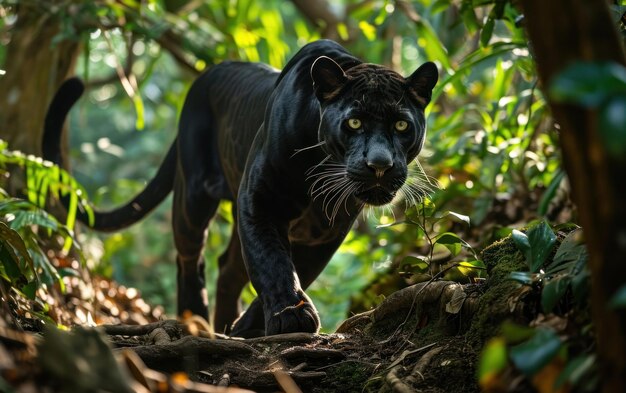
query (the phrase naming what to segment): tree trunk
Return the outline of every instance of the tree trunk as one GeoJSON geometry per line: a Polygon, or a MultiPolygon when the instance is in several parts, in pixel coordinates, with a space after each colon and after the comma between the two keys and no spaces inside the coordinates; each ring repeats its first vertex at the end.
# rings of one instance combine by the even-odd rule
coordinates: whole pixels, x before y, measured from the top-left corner
{"type": "Polygon", "coordinates": [[[49,11],[61,1],[54,0],[46,2],[18,2],[16,14],[17,20],[8,33],[10,38],[6,52],[6,61],[2,68],[7,72],[0,79],[0,137],[8,142],[11,149],[41,156],[41,144],[44,119],[47,107],[54,93],[63,80],[72,75],[79,52],[79,42],[65,39],[54,45],[52,41],[59,31],[60,23],[58,17],[49,11]]]}
{"type": "MultiPolygon", "coordinates": [[[[626,182],[622,179],[626,170],[626,159],[611,156],[600,138],[597,111],[573,105],[566,105],[550,102],[554,117],[560,126],[560,135],[564,164],[572,186],[572,197],[579,210],[589,252],[592,277],[591,303],[602,376],[602,392],[626,392],[626,312],[613,310],[608,307],[608,302],[615,293],[626,281],[626,182]]],[[[540,79],[545,90],[549,86],[554,77],[574,61],[616,62],[626,64],[622,47],[605,1],[575,0],[568,1],[522,0],[528,32],[535,56],[540,79]]]]}

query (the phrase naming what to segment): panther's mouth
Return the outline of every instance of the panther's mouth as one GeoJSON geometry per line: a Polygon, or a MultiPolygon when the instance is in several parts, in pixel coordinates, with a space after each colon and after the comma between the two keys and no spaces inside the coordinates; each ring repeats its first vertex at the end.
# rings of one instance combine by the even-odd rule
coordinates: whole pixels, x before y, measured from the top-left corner
{"type": "Polygon", "coordinates": [[[380,184],[376,184],[368,188],[360,190],[354,194],[356,198],[365,203],[369,205],[378,206],[385,205],[391,202],[394,198],[396,194],[396,190],[389,190],[380,184]]]}

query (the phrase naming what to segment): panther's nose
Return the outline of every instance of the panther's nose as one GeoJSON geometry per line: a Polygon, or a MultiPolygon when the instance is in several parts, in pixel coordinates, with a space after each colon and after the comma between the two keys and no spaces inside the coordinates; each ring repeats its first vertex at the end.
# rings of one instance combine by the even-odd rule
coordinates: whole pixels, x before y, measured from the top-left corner
{"type": "Polygon", "coordinates": [[[376,177],[381,178],[387,170],[393,167],[393,162],[391,157],[385,157],[378,156],[376,157],[368,158],[367,162],[367,166],[375,171],[376,177]]]}

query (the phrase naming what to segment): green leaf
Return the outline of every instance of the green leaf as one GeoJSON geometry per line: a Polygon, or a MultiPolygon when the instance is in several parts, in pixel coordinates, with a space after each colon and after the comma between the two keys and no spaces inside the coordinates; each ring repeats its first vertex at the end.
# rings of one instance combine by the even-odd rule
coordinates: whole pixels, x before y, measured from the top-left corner
{"type": "Polygon", "coordinates": [[[562,181],[565,177],[565,171],[559,168],[541,197],[538,208],[538,214],[544,216],[547,212],[548,208],[558,189],[562,181]]]}
{"type": "Polygon", "coordinates": [[[80,278],[81,277],[80,273],[76,270],[72,268],[65,267],[63,268],[57,269],[57,271],[60,277],[76,277],[80,278]]]}
{"type": "Polygon", "coordinates": [[[512,344],[516,344],[527,340],[531,338],[535,333],[535,329],[524,325],[520,325],[513,322],[509,320],[507,320],[502,323],[501,330],[501,335],[506,339],[507,343],[512,344]]]}
{"type": "Polygon", "coordinates": [[[341,23],[337,24],[337,32],[341,38],[341,39],[345,41],[349,39],[349,36],[348,29],[345,23],[341,23]]]}
{"type": "Polygon", "coordinates": [[[588,62],[576,62],[569,66],[555,77],[549,87],[549,94],[555,101],[581,105],[588,107],[597,107],[603,103],[608,97],[626,92],[626,68],[617,63],[607,62],[598,63],[588,62]]]}
{"type": "Polygon", "coordinates": [[[534,375],[551,361],[558,353],[561,348],[562,344],[561,340],[553,330],[540,328],[536,332],[532,338],[525,342],[512,347],[510,351],[511,359],[517,368],[525,375],[530,377],[534,375]]]}
{"type": "Polygon", "coordinates": [[[612,297],[609,302],[609,307],[613,308],[614,309],[619,309],[626,308],[626,285],[621,286],[612,297]]]}
{"type": "Polygon", "coordinates": [[[13,282],[17,281],[23,275],[19,266],[19,260],[17,256],[12,249],[9,244],[2,240],[0,243],[0,261],[4,268],[4,274],[13,282]]]}
{"type": "Polygon", "coordinates": [[[433,244],[438,244],[442,245],[448,249],[453,256],[458,255],[462,249],[463,243],[459,236],[454,233],[450,232],[446,232],[436,236],[433,240],[433,244]]]}
{"type": "Polygon", "coordinates": [[[587,250],[582,240],[582,231],[580,228],[569,233],[561,243],[555,254],[553,261],[546,266],[546,273],[552,275],[565,271],[575,275],[583,269],[586,265],[588,258],[587,250]]]}
{"type": "Polygon", "coordinates": [[[450,217],[457,219],[457,220],[465,223],[470,226],[470,217],[466,215],[464,215],[451,211],[445,211],[437,220],[437,221],[450,217]]]}
{"type": "Polygon", "coordinates": [[[481,31],[480,37],[480,41],[482,46],[485,47],[488,45],[491,38],[492,37],[495,24],[495,20],[493,18],[489,17],[486,22],[481,31]]]}
{"type": "Polygon", "coordinates": [[[30,282],[34,277],[34,263],[28,252],[23,240],[17,232],[7,226],[4,222],[0,222],[0,237],[11,246],[6,248],[14,257],[16,254],[13,250],[17,251],[27,266],[21,266],[20,269],[22,273],[30,282]]]}
{"type": "Polygon", "coordinates": [[[596,365],[597,357],[593,354],[583,354],[569,361],[555,382],[555,388],[558,389],[562,387],[565,382],[569,382],[573,386],[580,387],[580,383],[590,375],[590,373],[596,365]]]}
{"type": "Polygon", "coordinates": [[[31,300],[35,300],[36,296],[36,292],[39,287],[39,283],[36,281],[32,281],[20,288],[20,290],[27,298],[31,300]]]}
{"type": "Polygon", "coordinates": [[[53,231],[58,231],[59,227],[58,222],[51,216],[43,210],[21,211],[16,210],[12,213],[16,218],[10,222],[10,228],[17,230],[33,225],[37,225],[41,227],[47,228],[53,231]]]}
{"type": "Polygon", "coordinates": [[[510,279],[521,283],[527,285],[532,285],[537,281],[536,274],[535,274],[528,272],[512,272],[508,275],[510,279]]]}
{"type": "Polygon", "coordinates": [[[546,313],[550,313],[556,305],[563,297],[566,293],[571,281],[571,276],[566,275],[564,276],[559,276],[555,278],[548,281],[544,286],[541,296],[541,300],[543,311],[546,313]]]}
{"type": "Polygon", "coordinates": [[[446,77],[440,82],[436,86],[433,90],[432,95],[432,102],[436,101],[439,96],[443,93],[447,85],[453,83],[474,70],[482,63],[493,58],[499,58],[504,55],[509,54],[513,49],[520,48],[527,48],[526,42],[497,42],[488,46],[489,47],[480,48],[466,57],[461,66],[452,74],[446,77]]]}
{"type": "Polygon", "coordinates": [[[579,273],[572,277],[571,285],[574,298],[575,302],[581,303],[587,298],[590,286],[590,275],[589,270],[585,268],[579,273]]]}
{"type": "Polygon", "coordinates": [[[530,271],[534,273],[538,272],[550,254],[556,241],[556,236],[548,224],[544,220],[528,229],[525,234],[515,229],[512,233],[512,238],[518,248],[524,255],[530,271]]]}
{"type": "Polygon", "coordinates": [[[486,383],[506,368],[508,363],[506,342],[501,338],[493,338],[486,344],[480,356],[478,371],[478,375],[481,385],[486,383]]]}
{"type": "Polygon", "coordinates": [[[486,266],[483,261],[477,260],[472,260],[470,261],[464,261],[458,262],[458,268],[459,272],[465,276],[474,277],[480,277],[485,269],[486,271],[486,266]]]}
{"type": "Polygon", "coordinates": [[[626,88],[624,93],[608,98],[599,109],[599,125],[598,130],[604,146],[609,156],[616,158],[623,159],[626,155],[626,88]]]}
{"type": "Polygon", "coordinates": [[[410,256],[403,257],[401,264],[402,270],[406,273],[422,273],[428,270],[430,266],[428,258],[421,256],[410,256]]]}
{"type": "Polygon", "coordinates": [[[416,23],[417,29],[417,36],[426,43],[424,47],[424,50],[428,59],[439,62],[445,69],[450,69],[451,65],[447,50],[439,38],[436,32],[430,23],[425,18],[419,18],[421,19],[416,23]]]}
{"type": "Polygon", "coordinates": [[[435,213],[436,207],[434,203],[428,198],[424,198],[422,202],[418,205],[412,206],[406,210],[405,214],[408,219],[414,222],[421,222],[424,217],[429,218],[435,213]]]}
{"type": "Polygon", "coordinates": [[[422,202],[419,206],[419,210],[420,210],[422,215],[428,218],[432,216],[436,210],[436,207],[434,203],[428,198],[424,198],[422,202]]]}
{"type": "Polygon", "coordinates": [[[529,240],[527,235],[524,233],[516,229],[512,229],[511,236],[514,242],[520,251],[525,255],[530,252],[530,248],[531,248],[529,240]]]}
{"type": "Polygon", "coordinates": [[[477,225],[481,224],[486,217],[493,205],[494,199],[492,195],[488,194],[484,194],[474,200],[473,205],[471,220],[477,225]]]}
{"type": "Polygon", "coordinates": [[[137,117],[136,119],[135,128],[138,130],[143,130],[145,127],[145,123],[144,106],[143,101],[139,93],[137,93],[132,96],[132,100],[134,105],[137,117]]]}
{"type": "Polygon", "coordinates": [[[462,2],[459,12],[460,12],[463,22],[469,33],[472,34],[477,31],[480,27],[480,23],[478,21],[474,8],[470,2],[462,2]]]}

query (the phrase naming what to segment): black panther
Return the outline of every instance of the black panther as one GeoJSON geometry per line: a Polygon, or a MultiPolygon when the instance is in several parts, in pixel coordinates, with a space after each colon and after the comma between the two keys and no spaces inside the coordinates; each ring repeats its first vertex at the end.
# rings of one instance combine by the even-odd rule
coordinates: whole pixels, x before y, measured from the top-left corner
{"type": "MultiPolygon", "coordinates": [[[[91,227],[103,231],[115,231],[137,222],[156,206],[173,190],[173,230],[177,254],[177,303],[179,315],[186,311],[208,317],[202,253],[208,224],[222,200],[232,200],[235,225],[228,249],[220,258],[214,321],[216,330],[247,337],[292,332],[318,332],[320,325],[317,310],[304,291],[322,271],[347,234],[360,211],[367,205],[379,206],[390,203],[407,182],[407,164],[414,160],[422,148],[425,135],[425,110],[438,77],[436,65],[426,62],[407,78],[383,66],[362,62],[334,41],[322,40],[305,45],[280,72],[260,63],[224,62],[213,67],[199,77],[190,88],[181,113],[178,133],[157,173],[142,192],[125,205],[109,212],[96,211],[91,227]],[[240,292],[250,279],[259,296],[241,317],[240,292]]],[[[60,89],[48,110],[43,141],[44,158],[63,165],[60,143],[63,123],[70,109],[83,92],[83,84],[77,79],[69,79],[60,89]]],[[[80,221],[89,223],[87,212],[78,212],[80,221]]]]}

